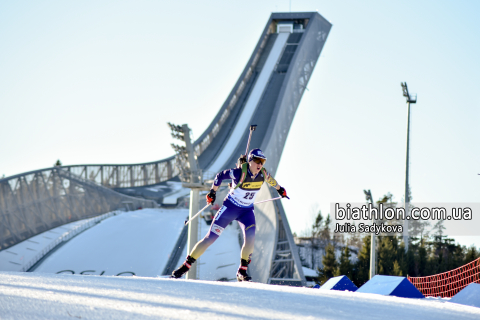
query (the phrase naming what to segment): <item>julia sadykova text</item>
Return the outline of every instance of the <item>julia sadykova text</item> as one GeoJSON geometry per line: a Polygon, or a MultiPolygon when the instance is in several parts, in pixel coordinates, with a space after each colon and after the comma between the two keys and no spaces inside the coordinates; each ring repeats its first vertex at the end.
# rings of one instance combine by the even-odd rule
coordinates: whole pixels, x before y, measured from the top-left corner
{"type": "MultiPolygon", "coordinates": [[[[370,225],[365,224],[361,222],[358,226],[358,233],[375,233],[377,236],[381,233],[403,233],[403,225],[392,225],[378,224],[374,223],[370,225]]],[[[357,226],[349,223],[341,224],[336,222],[334,233],[353,233],[357,232],[357,226]]]]}

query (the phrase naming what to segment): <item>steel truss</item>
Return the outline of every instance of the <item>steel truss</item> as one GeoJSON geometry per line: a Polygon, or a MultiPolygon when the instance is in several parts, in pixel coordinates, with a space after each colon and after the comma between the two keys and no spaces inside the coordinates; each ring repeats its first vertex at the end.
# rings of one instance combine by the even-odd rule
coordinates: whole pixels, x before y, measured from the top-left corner
{"type": "Polygon", "coordinates": [[[96,165],[83,165],[63,166],[62,168],[86,180],[94,182],[99,185],[109,188],[120,188],[137,187],[157,184],[161,182],[166,181],[179,174],[175,157],[171,157],[164,160],[148,163],[121,165],[114,164],[96,165]]]}
{"type": "Polygon", "coordinates": [[[70,222],[92,217],[115,210],[122,209],[152,208],[158,205],[153,201],[131,197],[121,194],[75,175],[60,166],[31,172],[6,178],[0,180],[0,251],[40,233],[70,222]]]}
{"type": "Polygon", "coordinates": [[[273,284],[297,286],[305,286],[306,282],[301,265],[297,247],[296,246],[282,206],[275,204],[276,209],[277,225],[275,247],[272,259],[268,283],[273,284]]]}

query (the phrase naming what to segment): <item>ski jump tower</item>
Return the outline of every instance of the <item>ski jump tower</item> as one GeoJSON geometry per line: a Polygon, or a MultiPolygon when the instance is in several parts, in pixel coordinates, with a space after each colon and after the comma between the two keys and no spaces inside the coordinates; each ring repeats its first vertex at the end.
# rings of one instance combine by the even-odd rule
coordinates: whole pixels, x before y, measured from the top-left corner
{"type": "MultiPolygon", "coordinates": [[[[331,24],[317,13],[307,12],[303,13],[272,13],[254,51],[244,70],[220,111],[206,132],[213,133],[218,129],[217,138],[212,139],[206,133],[197,141],[199,146],[211,142],[198,156],[199,165],[206,171],[203,178],[210,178],[212,173],[232,167],[239,155],[244,153],[244,147],[250,124],[256,124],[257,128],[252,138],[251,147],[262,149],[268,158],[265,166],[268,171],[275,175],[291,124],[300,101],[331,28],[331,24]]],[[[255,263],[249,268],[254,281],[277,284],[304,285],[304,277],[296,247],[281,202],[275,201],[258,205],[255,209],[257,223],[255,249],[252,259],[255,263]]],[[[275,196],[273,189],[264,186],[258,196],[259,200],[267,199],[275,196]]]]}
{"type": "MultiPolygon", "coordinates": [[[[274,177],[276,172],[293,118],[331,28],[331,24],[316,12],[298,12],[294,13],[272,13],[248,62],[238,80],[223,105],[207,129],[193,144],[199,167],[204,180],[211,179],[216,172],[233,167],[239,155],[243,153],[251,124],[258,125],[250,144],[250,148],[261,148],[268,157],[265,167],[274,177]]],[[[179,181],[179,166],[176,156],[154,162],[126,165],[80,165],[51,168],[0,179],[0,224],[5,232],[0,232],[0,250],[40,233],[68,222],[99,214],[102,209],[80,212],[72,201],[75,192],[82,192],[82,197],[88,202],[110,192],[152,200],[161,205],[175,205],[178,199],[188,194],[189,190],[173,188],[170,182],[179,181]],[[96,185],[89,188],[87,193],[81,188],[66,188],[61,186],[74,186],[87,183],[96,185]],[[29,227],[28,221],[36,215],[36,220],[43,222],[37,228],[29,227]],[[45,183],[45,177],[51,177],[55,183],[45,183]],[[51,192],[56,185],[62,187],[56,192],[51,192]],[[162,186],[155,192],[151,189],[156,186],[162,186]],[[52,202],[51,206],[38,205],[52,202]],[[47,221],[43,216],[54,217],[47,221]],[[61,209],[68,205],[68,210],[61,209]]],[[[261,203],[255,208],[256,220],[256,239],[252,265],[248,268],[254,281],[275,284],[306,285],[298,254],[281,201],[261,203]]],[[[264,200],[276,196],[274,189],[264,186],[258,195],[257,200],[264,200]]],[[[114,199],[107,203],[110,209],[133,198],[114,199]]],[[[138,206],[151,206],[144,202],[138,206]]]]}

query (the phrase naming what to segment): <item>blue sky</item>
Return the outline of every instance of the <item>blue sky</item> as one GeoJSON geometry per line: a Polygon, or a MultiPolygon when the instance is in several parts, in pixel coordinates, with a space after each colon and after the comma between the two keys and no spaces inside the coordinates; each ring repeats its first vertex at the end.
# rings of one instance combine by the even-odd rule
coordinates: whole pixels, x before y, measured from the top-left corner
{"type": "MultiPolygon", "coordinates": [[[[93,1],[71,2],[58,1],[0,2],[0,177],[52,166],[58,158],[65,164],[106,163],[137,163],[162,159],[173,154],[167,122],[190,125],[196,138],[205,130],[225,100],[249,58],[271,12],[289,11],[290,1],[193,1],[177,2],[155,1],[93,1]]],[[[291,1],[291,11],[317,11],[331,22],[333,26],[293,122],[276,177],[293,199],[284,204],[292,230],[299,233],[308,226],[319,209],[329,214],[331,202],[363,202],[363,189],[371,189],[375,200],[390,191],[399,202],[403,198],[405,177],[406,105],[399,82],[406,81],[411,92],[418,94],[418,103],[412,106],[411,135],[410,183],[414,202],[457,203],[479,202],[480,180],[479,122],[480,118],[480,79],[479,2],[475,1],[291,1]]],[[[463,244],[480,243],[478,238],[456,238],[463,244]]]]}

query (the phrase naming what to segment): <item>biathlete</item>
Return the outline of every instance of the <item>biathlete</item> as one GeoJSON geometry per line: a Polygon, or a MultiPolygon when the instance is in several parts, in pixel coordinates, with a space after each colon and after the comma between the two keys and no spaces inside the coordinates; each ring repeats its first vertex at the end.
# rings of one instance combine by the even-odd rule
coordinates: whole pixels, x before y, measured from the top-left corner
{"type": "Polygon", "coordinates": [[[244,242],[241,251],[241,260],[237,275],[237,281],[251,281],[251,277],[247,273],[247,269],[250,262],[254,247],[255,229],[254,201],[259,190],[264,182],[266,182],[277,190],[281,197],[287,197],[286,190],[278,184],[276,180],[262,167],[267,159],[260,149],[252,149],[248,155],[248,163],[245,156],[240,158],[237,167],[220,172],[216,176],[210,192],[206,196],[206,200],[208,204],[213,204],[216,199],[216,193],[223,180],[231,179],[230,190],[228,194],[224,200],[223,205],[217,212],[209,230],[205,237],[197,243],[182,265],[172,273],[172,278],[179,278],[189,271],[191,266],[221,234],[226,226],[234,220],[237,220],[243,232],[244,238],[244,242]]]}

